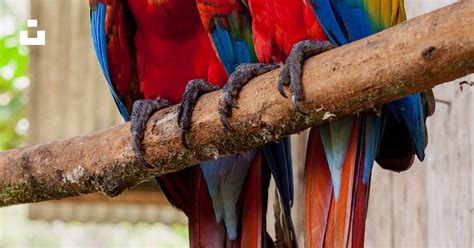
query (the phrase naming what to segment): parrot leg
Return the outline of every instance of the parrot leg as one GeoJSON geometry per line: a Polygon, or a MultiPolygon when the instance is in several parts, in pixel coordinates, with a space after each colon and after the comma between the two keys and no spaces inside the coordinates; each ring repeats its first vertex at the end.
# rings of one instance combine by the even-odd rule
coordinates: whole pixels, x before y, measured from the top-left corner
{"type": "Polygon", "coordinates": [[[144,100],[138,100],[134,102],[132,110],[131,119],[132,146],[137,158],[142,165],[148,168],[153,169],[154,167],[145,161],[143,157],[144,153],[144,147],[142,143],[147,122],[153,113],[162,109],[168,107],[172,105],[170,101],[160,99],[148,100],[142,99],[144,100]]]}
{"type": "Polygon", "coordinates": [[[282,96],[287,97],[287,96],[284,90],[284,86],[290,86],[291,99],[297,111],[303,114],[306,114],[302,109],[298,101],[303,101],[305,98],[303,91],[302,84],[302,75],[304,60],[309,57],[322,53],[336,47],[327,41],[304,40],[299,42],[294,45],[290,54],[288,57],[282,70],[278,82],[278,90],[282,96]]]}
{"type": "Polygon", "coordinates": [[[236,98],[244,85],[249,82],[252,78],[266,73],[279,67],[278,65],[272,64],[268,64],[257,63],[253,64],[240,64],[230,76],[226,84],[223,88],[224,93],[219,101],[218,110],[219,108],[220,119],[224,127],[229,130],[234,130],[229,124],[227,120],[231,115],[232,108],[238,108],[233,99],[236,98]]]}
{"type": "Polygon", "coordinates": [[[181,130],[181,137],[183,145],[189,150],[189,146],[187,142],[187,135],[191,127],[192,115],[195,105],[197,101],[200,96],[206,93],[212,92],[220,89],[220,87],[201,79],[198,79],[189,81],[184,92],[178,114],[178,124],[181,130]]]}

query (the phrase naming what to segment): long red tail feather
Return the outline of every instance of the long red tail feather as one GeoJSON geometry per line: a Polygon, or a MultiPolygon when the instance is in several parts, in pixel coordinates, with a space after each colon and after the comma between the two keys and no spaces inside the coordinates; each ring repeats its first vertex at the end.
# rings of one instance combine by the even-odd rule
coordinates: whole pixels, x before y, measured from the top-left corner
{"type": "Polygon", "coordinates": [[[352,218],[351,223],[352,221],[350,232],[351,236],[349,241],[350,243],[349,247],[364,247],[365,229],[366,218],[368,206],[370,176],[368,180],[365,185],[363,181],[364,165],[365,143],[363,143],[361,148],[359,154],[358,162],[356,170],[355,191],[353,199],[354,199],[352,218]]]}
{"type": "Polygon", "coordinates": [[[208,192],[207,186],[198,165],[196,168],[193,172],[192,185],[193,185],[191,190],[193,190],[192,201],[188,204],[192,204],[191,212],[189,216],[189,233],[190,247],[224,247],[226,240],[226,234],[224,222],[217,223],[211,199],[208,192]]]}
{"type": "Polygon", "coordinates": [[[243,203],[241,235],[240,247],[262,247],[262,241],[265,240],[265,231],[263,230],[264,216],[263,196],[262,169],[262,159],[260,151],[252,163],[248,173],[244,188],[241,195],[243,203]]]}
{"type": "Polygon", "coordinates": [[[319,130],[318,128],[313,128],[310,133],[307,153],[312,155],[307,156],[305,171],[304,190],[304,210],[305,232],[305,247],[322,247],[327,224],[329,210],[333,193],[332,195],[333,188],[328,163],[325,157],[324,150],[320,137],[319,130]]]}

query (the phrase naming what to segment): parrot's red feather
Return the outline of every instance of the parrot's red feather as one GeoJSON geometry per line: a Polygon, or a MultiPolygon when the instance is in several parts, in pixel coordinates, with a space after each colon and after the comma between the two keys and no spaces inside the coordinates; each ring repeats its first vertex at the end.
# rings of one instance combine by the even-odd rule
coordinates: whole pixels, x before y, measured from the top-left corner
{"type": "Polygon", "coordinates": [[[263,209],[262,180],[262,156],[260,151],[257,156],[253,161],[249,169],[248,175],[241,195],[243,207],[242,216],[241,240],[240,247],[261,247],[264,232],[263,231],[263,218],[265,218],[263,209]]]}
{"type": "Polygon", "coordinates": [[[211,45],[208,35],[203,26],[194,0],[155,1],[141,0],[128,0],[128,5],[125,1],[113,0],[103,1],[108,4],[106,20],[107,46],[107,53],[109,68],[114,86],[126,103],[130,112],[131,105],[135,100],[143,98],[142,93],[145,99],[164,98],[176,104],[180,101],[186,85],[190,80],[202,78],[222,86],[227,81],[227,75],[222,64],[217,57],[211,45]]]}
{"type": "Polygon", "coordinates": [[[306,247],[322,247],[327,223],[329,210],[333,194],[333,188],[331,180],[331,177],[320,136],[318,128],[313,128],[310,133],[307,153],[312,155],[307,157],[306,161],[304,187],[304,211],[305,233],[305,239],[306,247]]]}
{"type": "Polygon", "coordinates": [[[358,188],[355,197],[355,205],[353,208],[353,218],[351,228],[351,239],[352,245],[349,247],[364,247],[365,227],[368,206],[369,190],[368,184],[370,184],[370,178],[367,185],[363,184],[361,175],[358,179],[357,186],[358,188]]]}
{"type": "Polygon", "coordinates": [[[207,186],[203,177],[199,166],[195,166],[157,178],[157,180],[165,190],[164,192],[170,196],[169,198],[175,206],[179,208],[185,213],[189,220],[189,236],[190,247],[211,247],[215,246],[224,247],[226,240],[226,235],[224,223],[217,223],[214,212],[212,203],[208,191],[207,186]]]}
{"type": "Polygon", "coordinates": [[[193,172],[195,169],[195,167],[191,167],[177,172],[167,174],[156,179],[163,191],[174,206],[182,210],[187,216],[191,215],[191,209],[188,203],[189,199],[192,199],[193,191],[191,191],[191,183],[193,179],[193,172]],[[182,183],[183,181],[188,183],[182,183]]]}
{"type": "Polygon", "coordinates": [[[216,20],[214,18],[218,16],[229,16],[233,9],[232,8],[238,7],[238,1],[220,0],[196,0],[200,15],[204,26],[207,32],[211,33],[214,27],[215,23],[212,23],[216,20]]]}
{"type": "Polygon", "coordinates": [[[255,50],[259,61],[263,63],[276,62],[276,63],[285,62],[286,58],[289,54],[294,44],[302,40],[310,39],[315,40],[328,40],[326,34],[317,20],[311,7],[304,1],[261,0],[248,0],[248,4],[252,13],[254,42],[255,50]]]}
{"type": "Polygon", "coordinates": [[[193,190],[192,199],[189,203],[193,204],[189,218],[189,223],[190,247],[194,247],[198,248],[203,247],[225,247],[226,235],[224,223],[225,222],[217,223],[211,199],[208,192],[207,186],[198,165],[193,168],[193,182],[190,190],[193,190]]]}
{"type": "MultiPolygon", "coordinates": [[[[111,0],[106,4],[109,4],[107,8],[105,24],[105,30],[107,38],[107,52],[108,68],[110,73],[111,81],[118,95],[121,96],[128,111],[130,112],[134,101],[143,97],[139,87],[139,82],[136,67],[136,54],[135,47],[133,42],[136,30],[136,26],[129,8],[123,1],[117,0],[111,0]]],[[[97,5],[97,1],[91,1],[91,5],[97,5]]]]}
{"type": "Polygon", "coordinates": [[[361,144],[363,149],[360,149],[357,167],[356,170],[355,186],[353,200],[351,227],[350,232],[349,243],[350,243],[349,247],[364,247],[365,227],[369,196],[369,192],[370,176],[365,185],[363,181],[364,165],[365,144],[361,144]]]}

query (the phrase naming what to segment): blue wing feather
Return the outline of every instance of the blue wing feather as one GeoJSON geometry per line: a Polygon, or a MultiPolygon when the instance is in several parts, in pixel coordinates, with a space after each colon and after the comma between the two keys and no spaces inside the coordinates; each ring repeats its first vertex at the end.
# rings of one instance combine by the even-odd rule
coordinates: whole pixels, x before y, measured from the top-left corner
{"type": "Polygon", "coordinates": [[[364,7],[363,0],[311,0],[312,7],[315,12],[318,19],[326,33],[334,44],[341,45],[366,37],[383,29],[371,23],[370,18],[364,7]]]}
{"type": "Polygon", "coordinates": [[[216,23],[215,27],[211,33],[210,33],[215,47],[221,61],[226,69],[227,73],[231,74],[235,69],[238,66],[243,63],[248,63],[252,62],[251,59],[250,48],[245,40],[240,40],[232,38],[231,34],[218,23],[216,23]]]}
{"type": "Polygon", "coordinates": [[[94,48],[103,74],[107,81],[107,85],[118,108],[124,120],[128,121],[130,118],[127,108],[122,98],[118,95],[113,86],[108,67],[107,58],[107,47],[105,27],[105,22],[107,6],[103,3],[99,1],[98,5],[95,9],[91,11],[91,32],[94,48]]]}

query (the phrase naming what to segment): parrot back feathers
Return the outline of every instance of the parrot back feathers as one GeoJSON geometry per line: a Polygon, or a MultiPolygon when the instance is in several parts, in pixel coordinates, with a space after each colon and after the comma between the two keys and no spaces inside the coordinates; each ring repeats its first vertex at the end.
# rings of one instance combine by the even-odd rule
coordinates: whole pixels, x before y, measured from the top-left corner
{"type": "Polygon", "coordinates": [[[306,157],[306,161],[304,177],[304,205],[305,247],[322,247],[324,242],[327,229],[329,211],[333,197],[333,185],[329,168],[329,166],[324,153],[324,148],[320,136],[319,128],[313,128],[310,132],[308,143],[307,153],[312,155],[306,157]]]}

